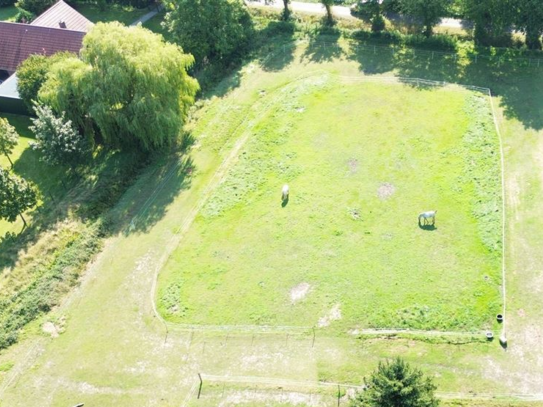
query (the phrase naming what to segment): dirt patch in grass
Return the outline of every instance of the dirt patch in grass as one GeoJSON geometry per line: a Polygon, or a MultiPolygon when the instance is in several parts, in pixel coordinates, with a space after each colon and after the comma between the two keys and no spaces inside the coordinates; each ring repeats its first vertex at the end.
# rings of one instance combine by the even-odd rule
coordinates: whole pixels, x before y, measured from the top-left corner
{"type": "Polygon", "coordinates": [[[47,322],[43,324],[42,329],[44,333],[48,334],[53,338],[55,338],[59,336],[59,330],[54,323],[50,322],[47,322]]]}
{"type": "Polygon", "coordinates": [[[390,183],[384,183],[382,184],[381,184],[377,191],[377,194],[380,200],[385,200],[389,198],[394,194],[396,190],[394,185],[390,183]]]}
{"type": "Polygon", "coordinates": [[[325,327],[329,326],[333,321],[339,320],[342,318],[340,304],[336,304],[329,312],[328,314],[320,318],[318,322],[318,327],[322,328],[325,327]]]}
{"type": "Polygon", "coordinates": [[[357,159],[353,158],[350,158],[348,162],[349,174],[352,175],[356,174],[358,171],[359,163],[357,159]]]}
{"type": "Polygon", "coordinates": [[[311,288],[311,285],[305,282],[303,282],[293,287],[290,292],[290,298],[292,303],[294,304],[299,301],[305,298],[309,292],[311,288]]]}

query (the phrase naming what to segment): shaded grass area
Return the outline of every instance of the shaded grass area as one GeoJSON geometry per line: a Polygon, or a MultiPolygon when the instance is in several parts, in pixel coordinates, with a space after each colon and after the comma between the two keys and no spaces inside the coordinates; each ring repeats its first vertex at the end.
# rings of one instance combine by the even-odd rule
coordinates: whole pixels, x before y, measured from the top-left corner
{"type": "MultiPolygon", "coordinates": [[[[89,167],[75,171],[61,167],[51,167],[40,161],[39,153],[31,149],[32,135],[28,128],[30,121],[28,117],[4,115],[20,134],[20,142],[11,156],[14,163],[13,171],[36,185],[40,198],[38,208],[26,215],[31,224],[24,230],[19,220],[13,223],[0,222],[0,350],[16,342],[23,326],[52,309],[77,282],[88,261],[101,247],[102,239],[106,234],[115,233],[122,229],[129,213],[103,216],[118,201],[142,168],[149,162],[148,158],[134,152],[125,153],[98,151],[89,167]]],[[[0,165],[9,166],[8,158],[1,156],[0,165]]],[[[149,217],[140,227],[144,227],[154,221],[149,217]]],[[[160,217],[159,212],[153,211],[154,216],[160,217]]]]}
{"type": "Polygon", "coordinates": [[[170,33],[162,25],[164,19],[165,13],[161,12],[143,24],[144,27],[158,34],[160,34],[168,41],[173,42],[173,39],[170,33]]]}
{"type": "Polygon", "coordinates": [[[8,6],[4,7],[0,7],[0,21],[14,21],[16,16],[18,13],[18,9],[14,6],[8,6]]]}
{"type": "Polygon", "coordinates": [[[103,11],[95,4],[85,3],[83,4],[76,4],[75,8],[88,19],[94,23],[118,21],[125,25],[129,25],[150,10],[147,9],[138,9],[128,6],[124,6],[116,4],[109,4],[103,11]]]}
{"type": "MultiPolygon", "coordinates": [[[[129,406],[142,404],[179,405],[197,379],[196,371],[220,375],[259,376],[311,381],[323,380],[357,384],[375,368],[379,360],[400,356],[434,376],[441,392],[462,392],[466,394],[539,393],[541,378],[541,297],[533,287],[538,287],[542,219],[540,169],[541,133],[533,129],[541,123],[541,71],[515,65],[503,65],[427,58],[411,53],[352,53],[321,48],[314,42],[308,48],[274,59],[263,59],[261,70],[254,61],[226,80],[198,104],[204,108],[194,114],[198,119],[193,128],[197,136],[194,178],[190,190],[180,194],[175,189],[186,180],[174,176],[164,187],[149,212],[161,213],[162,200],[168,202],[171,193],[176,196],[160,222],[143,229],[146,233],[127,233],[111,240],[94,268],[93,280],[76,295],[73,304],[58,311],[66,314],[69,322],[66,330],[60,337],[49,341],[43,355],[8,388],[3,399],[5,405],[41,404],[47,398],[56,406],[87,404],[129,406]],[[500,93],[494,100],[515,117],[506,112],[503,121],[508,169],[518,182],[521,196],[516,212],[518,229],[508,237],[516,250],[509,260],[513,271],[509,284],[511,313],[508,322],[511,347],[504,353],[497,343],[471,343],[467,345],[432,344],[411,339],[361,340],[351,337],[327,336],[330,331],[321,331],[313,348],[311,336],[301,340],[283,335],[234,335],[171,330],[166,342],[163,327],[152,314],[149,298],[153,269],[161,260],[171,236],[185,221],[185,215],[207,188],[211,175],[220,162],[209,150],[224,158],[240,133],[235,131],[243,117],[232,112],[247,111],[260,96],[260,89],[267,92],[304,72],[323,69],[359,76],[367,67],[381,67],[381,74],[406,76],[407,71],[431,79],[446,80],[450,78],[464,83],[491,87],[500,93]],[[82,394],[81,385],[98,391],[82,394]]],[[[133,201],[145,202],[162,183],[168,173],[161,168],[147,172],[122,200],[117,213],[128,216],[133,212],[133,201]]],[[[0,355],[0,364],[25,360],[26,350],[23,343],[0,355]]],[[[484,401],[473,405],[499,405],[498,401],[484,401]]],[[[259,122],[260,109],[247,119],[259,122]]],[[[280,190],[274,190],[274,205],[279,204],[280,190]]],[[[438,231],[442,230],[444,218],[438,218],[438,231]]],[[[470,399],[457,405],[472,404],[470,399]]]]}
{"type": "MultiPolygon", "coordinates": [[[[60,180],[63,176],[65,169],[51,167],[39,161],[39,154],[31,149],[30,144],[33,140],[33,135],[29,128],[31,124],[30,118],[24,116],[20,116],[8,114],[0,114],[0,117],[6,118],[16,129],[20,137],[19,143],[15,148],[10,157],[14,164],[13,169],[15,173],[36,185],[40,194],[40,206],[48,205],[52,200],[51,196],[58,196],[63,194],[62,187],[60,180]]],[[[15,222],[9,223],[4,220],[0,220],[0,239],[4,237],[7,233],[16,234],[22,230],[23,226],[23,222],[18,218],[15,222]]],[[[0,155],[0,165],[6,168],[10,168],[9,160],[3,155],[0,155]]]]}
{"type": "Polygon", "coordinates": [[[500,191],[497,140],[487,99],[461,90],[424,90],[401,85],[342,83],[326,75],[311,77],[279,91],[279,102],[259,111],[258,123],[246,131],[251,136],[238,161],[214,195],[208,200],[191,231],[165,268],[159,296],[159,309],[171,321],[206,324],[329,325],[342,332],[359,327],[392,327],[446,330],[475,330],[491,326],[500,305],[499,295],[501,242],[500,231],[500,191]],[[437,228],[417,227],[418,212],[439,208],[437,228]],[[284,183],[291,185],[291,199],[281,206],[280,191],[284,183]]]}

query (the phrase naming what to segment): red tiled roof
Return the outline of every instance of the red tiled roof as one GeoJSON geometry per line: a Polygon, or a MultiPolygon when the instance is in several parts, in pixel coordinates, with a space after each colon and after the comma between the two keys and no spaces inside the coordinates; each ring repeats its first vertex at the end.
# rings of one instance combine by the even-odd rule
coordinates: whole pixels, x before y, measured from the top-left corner
{"type": "Polygon", "coordinates": [[[51,55],[60,51],[68,51],[78,54],[82,46],[82,40],[86,33],[78,31],[74,31],[66,29],[41,27],[32,25],[4,22],[0,22],[0,70],[6,70],[9,72],[14,72],[19,64],[31,55],[36,54],[51,55]]]}
{"type": "Polygon", "coordinates": [[[60,0],[55,4],[35,19],[30,25],[37,26],[55,28],[65,28],[69,30],[87,32],[92,28],[93,23],[62,0],[60,0]],[[65,23],[65,27],[60,27],[61,22],[65,23]]]}

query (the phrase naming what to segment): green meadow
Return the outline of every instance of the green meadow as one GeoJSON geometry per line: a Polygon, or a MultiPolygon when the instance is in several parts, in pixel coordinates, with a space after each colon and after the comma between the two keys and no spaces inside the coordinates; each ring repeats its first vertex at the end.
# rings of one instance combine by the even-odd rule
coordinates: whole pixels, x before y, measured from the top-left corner
{"type": "MultiPolygon", "coordinates": [[[[501,256],[501,192],[498,141],[487,96],[457,87],[419,87],[398,83],[362,82],[325,73],[317,73],[278,88],[271,94],[261,89],[260,102],[251,107],[253,117],[241,136],[249,138],[218,188],[209,197],[189,231],[162,271],[158,296],[159,309],[168,321],[190,324],[312,326],[344,332],[361,328],[405,328],[429,330],[474,331],[491,328],[496,314],[500,312],[501,256]],[[437,209],[436,226],[418,225],[418,213],[437,209]],[[288,183],[291,192],[288,202],[281,202],[281,187],[288,183]]],[[[197,127],[194,134],[206,147],[206,131],[197,127]]]]}

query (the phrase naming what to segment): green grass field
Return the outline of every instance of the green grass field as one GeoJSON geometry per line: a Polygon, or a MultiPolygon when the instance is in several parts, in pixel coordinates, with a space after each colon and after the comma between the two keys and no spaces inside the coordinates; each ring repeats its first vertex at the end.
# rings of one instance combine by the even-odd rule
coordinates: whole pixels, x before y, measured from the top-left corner
{"type": "MultiPolygon", "coordinates": [[[[501,306],[498,287],[501,283],[501,195],[498,142],[487,97],[459,89],[418,89],[407,85],[357,82],[319,74],[281,88],[274,100],[258,111],[258,121],[245,131],[250,138],[222,184],[206,203],[195,223],[163,271],[158,297],[161,311],[171,321],[200,324],[329,326],[344,330],[359,328],[388,327],[445,330],[475,330],[490,327],[501,306]],[[431,208],[439,211],[435,230],[419,228],[416,215],[431,208]],[[291,188],[291,198],[286,206],[280,202],[281,186],[287,182],[291,188]]],[[[204,145],[215,140],[199,127],[194,134],[204,145]]]]}
{"type": "Polygon", "coordinates": [[[0,7],[0,21],[14,21],[15,18],[18,12],[18,9],[14,6],[8,6],[4,7],[0,7]]]}
{"type": "Polygon", "coordinates": [[[96,4],[86,3],[84,4],[77,4],[76,7],[77,11],[84,15],[86,18],[95,23],[102,22],[107,22],[118,21],[125,25],[129,25],[150,10],[146,9],[137,9],[132,7],[115,5],[108,5],[105,10],[101,10],[96,4]]]}
{"type": "MultiPolygon", "coordinates": [[[[121,228],[106,239],[102,251],[92,262],[81,281],[60,306],[25,328],[19,343],[0,352],[0,406],[62,406],[303,405],[311,395],[297,382],[327,382],[332,392],[335,383],[360,384],[381,360],[400,356],[434,378],[442,398],[463,400],[444,405],[501,406],[541,406],[543,302],[540,289],[543,239],[543,69],[463,58],[432,58],[418,52],[352,52],[341,42],[342,48],[324,47],[309,41],[272,59],[252,60],[204,95],[191,115],[190,129],[197,139],[189,154],[166,158],[148,167],[110,213],[128,225],[135,220],[133,228],[121,228]],[[293,85],[294,78],[325,78],[331,84],[338,76],[377,77],[383,75],[422,78],[491,87],[504,142],[507,198],[507,309],[506,309],[508,348],[505,352],[496,341],[450,343],[446,339],[339,335],[337,330],[352,326],[357,310],[341,303],[342,320],[332,321],[330,328],[318,330],[315,337],[295,331],[258,333],[192,329],[171,322],[166,328],[154,312],[156,274],[169,258],[167,273],[162,273],[156,299],[164,305],[164,289],[178,280],[180,270],[171,266],[189,260],[178,259],[186,241],[220,241],[201,232],[217,233],[221,240],[216,249],[217,265],[240,260],[233,253],[255,264],[264,262],[267,246],[256,251],[250,239],[242,240],[245,249],[230,253],[221,248],[240,247],[237,240],[244,230],[252,238],[258,237],[256,226],[263,226],[264,219],[255,219],[255,227],[240,222],[225,231],[219,229],[224,219],[247,219],[246,212],[273,213],[283,226],[291,213],[307,222],[312,198],[336,214],[338,228],[321,215],[323,240],[331,246],[359,229],[376,233],[361,237],[387,248],[381,229],[398,239],[399,234],[442,241],[448,230],[455,233],[447,247],[450,262],[463,247],[461,240],[479,237],[478,250],[462,254],[486,261],[485,268],[496,258],[482,249],[486,240],[479,227],[493,222],[454,223],[456,215],[480,219],[472,210],[488,200],[487,193],[499,193],[499,188],[478,188],[470,191],[464,177],[478,179],[481,163],[493,165],[493,159],[478,159],[479,145],[465,131],[478,122],[479,135],[495,136],[488,116],[488,106],[473,92],[437,89],[430,91],[393,85],[352,84],[358,95],[374,95],[373,87],[381,87],[388,104],[413,109],[434,124],[414,128],[423,135],[440,128],[456,139],[457,148],[471,147],[469,174],[459,154],[451,153],[442,142],[432,148],[443,152],[443,160],[424,158],[445,177],[433,184],[440,186],[439,194],[423,194],[436,200],[436,205],[452,199],[447,179],[465,187],[453,204],[455,216],[440,206],[436,231],[420,231],[409,209],[395,201],[418,193],[401,187],[401,182],[416,185],[406,171],[395,173],[394,166],[378,165],[377,147],[357,148],[355,140],[351,149],[337,143],[349,140],[341,123],[321,131],[342,139],[314,138],[310,131],[304,137],[288,137],[288,132],[273,146],[261,134],[265,129],[277,135],[283,125],[298,131],[301,123],[314,131],[328,116],[340,117],[341,98],[349,96],[349,104],[364,107],[355,115],[350,108],[343,114],[350,121],[349,133],[363,126],[378,129],[382,121],[397,140],[401,124],[424,123],[413,115],[377,120],[368,113],[379,108],[356,98],[333,90],[320,91],[331,96],[337,103],[329,104],[327,95],[318,104],[310,88],[302,92],[302,80],[293,85]],[[310,182],[311,170],[317,178],[328,168],[327,176],[347,183],[350,158],[359,155],[358,172],[351,176],[360,180],[359,220],[354,219],[349,195],[326,179],[325,187],[340,195],[335,206],[327,194],[310,195],[315,188],[310,182]],[[249,172],[242,179],[257,179],[238,202],[227,192],[233,172],[257,167],[248,163],[249,157],[259,160],[262,178],[249,172]],[[282,209],[279,201],[280,187],[288,174],[293,194],[288,205],[282,209]],[[297,156],[285,156],[283,173],[266,156],[297,148],[297,156]],[[230,379],[226,386],[221,381],[205,380],[201,400],[196,399],[199,374],[230,379]],[[394,185],[394,194],[382,201],[376,198],[378,188],[386,183],[394,185]],[[409,215],[394,215],[396,223],[379,216],[387,205],[409,215]],[[267,393],[253,384],[259,379],[279,383],[267,393]],[[322,154],[317,144],[336,147],[344,155],[322,154]],[[61,333],[56,336],[44,331],[44,323],[53,324],[61,333]],[[362,178],[364,169],[380,174],[379,179],[362,178]],[[451,110],[439,109],[445,96],[451,99],[451,110]],[[328,159],[325,169],[318,165],[317,159],[328,159]],[[373,161],[363,160],[364,153],[376,156],[373,161]],[[453,115],[461,123],[448,126],[453,115]],[[183,170],[189,162],[191,177],[183,170]],[[245,252],[255,251],[254,260],[245,252]]],[[[327,310],[343,292],[342,283],[331,278],[318,283],[339,295],[325,303],[316,285],[295,306],[327,310]]],[[[422,149],[396,149],[375,137],[388,156],[420,162],[422,149]]],[[[290,288],[311,277],[312,269],[290,282],[280,274],[285,289],[275,297],[289,302],[290,288]]],[[[422,297],[438,303],[427,290],[442,293],[439,281],[423,281],[422,297]]],[[[247,296],[262,312],[272,296],[258,286],[263,299],[247,296]]],[[[468,280],[456,279],[466,287],[465,297],[476,303],[477,287],[468,280]]],[[[232,296],[230,308],[239,307],[240,320],[248,315],[248,307],[232,296]]],[[[204,255],[199,263],[205,265],[207,254],[213,253],[207,244],[194,248],[204,255]]],[[[256,241],[272,247],[275,243],[275,227],[267,239],[256,241]]],[[[301,323],[311,325],[323,315],[317,313],[301,323]]],[[[423,266],[437,261],[425,250],[423,266]]],[[[252,281],[239,281],[239,288],[253,289],[252,281]]],[[[193,275],[189,282],[203,294],[209,287],[198,287],[193,275]]],[[[291,226],[297,235],[304,232],[300,222],[291,226]]],[[[471,276],[466,270],[453,269],[464,278],[471,276]]],[[[383,305],[389,306],[388,289],[383,295],[383,305]]],[[[297,246],[300,254],[309,253],[311,248],[297,246]]],[[[397,264],[397,256],[380,257],[397,264]]],[[[171,297],[177,302],[183,285],[171,297]]],[[[278,239],[289,241],[282,228],[278,239]]],[[[397,291],[404,296],[414,285],[397,291]]],[[[493,140],[487,147],[498,154],[493,140]]],[[[421,210],[418,203],[412,207],[415,215],[421,210]]],[[[270,258],[270,266],[277,266],[277,259],[270,258]]],[[[379,275],[372,281],[382,287],[379,275]]],[[[494,291],[500,282],[491,279],[494,291]]],[[[476,315],[483,316],[484,309],[476,309],[476,315]]],[[[312,239],[322,249],[326,244],[312,239]]]]}

